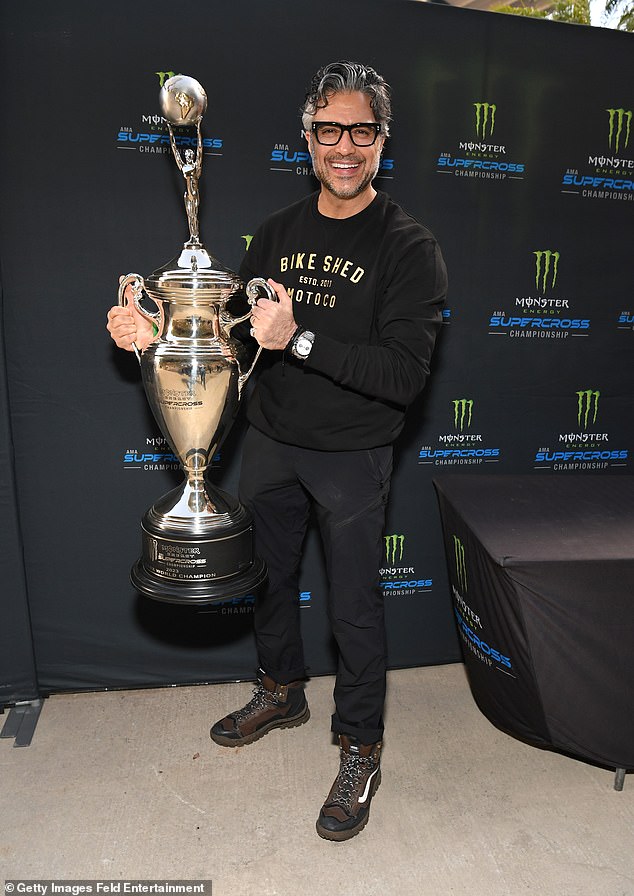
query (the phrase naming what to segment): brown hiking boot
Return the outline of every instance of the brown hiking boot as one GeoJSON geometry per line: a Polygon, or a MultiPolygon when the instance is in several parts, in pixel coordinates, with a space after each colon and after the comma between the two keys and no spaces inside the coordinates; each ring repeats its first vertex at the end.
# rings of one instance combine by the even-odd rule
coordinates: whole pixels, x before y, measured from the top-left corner
{"type": "Polygon", "coordinates": [[[371,800],[381,781],[380,762],[381,742],[365,745],[345,735],[340,735],[340,769],[321,811],[316,826],[318,834],[323,838],[334,841],[344,841],[354,836],[364,828],[368,820],[371,800]]]}
{"type": "Polygon", "coordinates": [[[210,731],[211,738],[216,744],[232,747],[244,745],[254,742],[275,728],[287,728],[299,726],[310,719],[310,713],[304,693],[303,682],[293,682],[286,685],[279,685],[263,672],[261,677],[254,688],[253,697],[243,708],[230,714],[213,725],[210,731]]]}

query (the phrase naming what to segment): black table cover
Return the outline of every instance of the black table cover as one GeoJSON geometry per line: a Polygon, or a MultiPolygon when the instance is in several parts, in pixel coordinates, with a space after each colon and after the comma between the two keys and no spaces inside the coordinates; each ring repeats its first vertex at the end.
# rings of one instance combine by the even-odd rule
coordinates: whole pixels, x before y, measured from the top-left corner
{"type": "Polygon", "coordinates": [[[497,726],[535,744],[552,747],[616,768],[634,768],[634,476],[565,475],[558,476],[512,475],[449,475],[436,478],[452,592],[453,607],[473,696],[482,712],[497,726]]]}

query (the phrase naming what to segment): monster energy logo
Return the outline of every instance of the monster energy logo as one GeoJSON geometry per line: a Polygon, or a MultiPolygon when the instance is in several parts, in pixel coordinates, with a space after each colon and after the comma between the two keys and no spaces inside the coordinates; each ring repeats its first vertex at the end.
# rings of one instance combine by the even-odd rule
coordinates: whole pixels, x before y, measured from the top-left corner
{"type": "Polygon", "coordinates": [[[556,251],[546,250],[540,250],[533,253],[536,259],[536,271],[535,282],[536,288],[542,292],[545,292],[549,284],[549,276],[550,278],[550,288],[554,288],[556,283],[558,270],[558,265],[560,258],[560,253],[556,251]]]}
{"type": "Polygon", "coordinates": [[[591,390],[581,390],[576,393],[578,400],[578,424],[587,430],[589,423],[595,424],[597,417],[600,392],[591,390]]]}
{"type": "Polygon", "coordinates": [[[625,126],[625,139],[622,148],[627,148],[629,143],[630,131],[630,127],[632,119],[632,111],[621,109],[607,109],[609,117],[609,145],[615,152],[619,152],[620,142],[623,135],[624,124],[625,126]]]}
{"type": "Polygon", "coordinates": [[[467,399],[459,399],[453,401],[454,413],[454,428],[462,432],[466,428],[470,427],[472,420],[473,400],[467,399]]]}
{"type": "Polygon", "coordinates": [[[495,123],[496,104],[483,103],[474,103],[476,124],[476,133],[479,138],[484,138],[493,134],[495,123]]]}
{"type": "Polygon", "coordinates": [[[403,557],[403,553],[405,536],[400,534],[385,535],[386,562],[391,565],[401,561],[403,557]]]}
{"type": "Polygon", "coordinates": [[[253,235],[245,234],[247,235],[242,235],[241,238],[245,240],[245,250],[248,250],[250,246],[252,239],[253,239],[253,235]]]}
{"type": "Polygon", "coordinates": [[[467,592],[467,573],[464,547],[460,539],[455,535],[453,536],[454,546],[454,553],[457,577],[459,589],[463,592],[467,592]]]}
{"type": "Polygon", "coordinates": [[[154,73],[159,77],[160,86],[161,88],[167,79],[174,77],[177,73],[170,71],[164,72],[160,71],[154,73]]]}

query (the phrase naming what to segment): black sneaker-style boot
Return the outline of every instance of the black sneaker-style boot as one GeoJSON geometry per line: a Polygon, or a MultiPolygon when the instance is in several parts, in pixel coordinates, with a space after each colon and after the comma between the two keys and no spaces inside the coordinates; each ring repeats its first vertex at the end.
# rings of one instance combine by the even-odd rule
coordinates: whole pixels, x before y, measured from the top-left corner
{"type": "Polygon", "coordinates": [[[340,735],[340,769],[316,823],[317,833],[323,838],[334,841],[343,841],[355,836],[365,827],[369,817],[370,802],[379,786],[381,778],[380,765],[381,742],[368,745],[361,744],[345,735],[340,735]]]}
{"type": "Polygon", "coordinates": [[[275,728],[287,728],[299,726],[310,719],[310,713],[304,692],[303,682],[293,682],[286,685],[279,685],[263,672],[254,689],[253,697],[243,708],[230,714],[214,724],[210,731],[211,740],[220,745],[232,747],[245,745],[254,742],[275,728]]]}

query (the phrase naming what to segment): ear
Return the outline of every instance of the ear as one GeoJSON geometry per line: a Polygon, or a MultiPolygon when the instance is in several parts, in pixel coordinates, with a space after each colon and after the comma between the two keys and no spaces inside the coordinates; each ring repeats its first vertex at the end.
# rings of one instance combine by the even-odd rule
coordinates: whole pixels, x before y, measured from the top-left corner
{"type": "Polygon", "coordinates": [[[304,136],[306,140],[308,148],[308,151],[310,155],[311,159],[313,159],[313,149],[312,136],[313,138],[312,132],[304,131],[304,136]]]}

